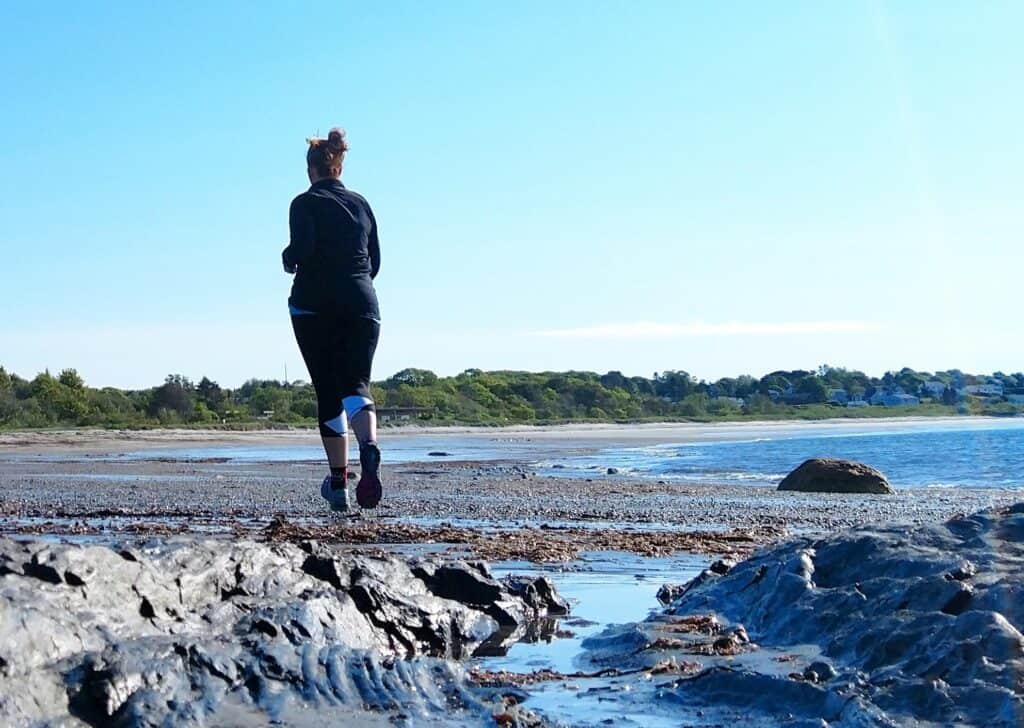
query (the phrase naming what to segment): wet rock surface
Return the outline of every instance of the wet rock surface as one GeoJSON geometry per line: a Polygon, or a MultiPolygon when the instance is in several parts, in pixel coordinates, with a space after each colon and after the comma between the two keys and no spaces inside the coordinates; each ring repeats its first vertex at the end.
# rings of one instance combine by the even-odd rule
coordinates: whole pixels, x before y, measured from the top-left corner
{"type": "Polygon", "coordinates": [[[712,724],[742,719],[744,725],[853,726],[979,725],[1010,728],[1024,724],[1024,530],[1024,503],[922,527],[890,526],[853,530],[823,539],[803,538],[770,548],[729,569],[707,569],[675,597],[668,609],[644,622],[611,628],[585,642],[584,665],[596,669],[612,666],[622,672],[641,671],[643,679],[627,676],[581,693],[580,699],[595,699],[610,690],[626,702],[649,706],[653,715],[704,717],[712,724]],[[659,675],[678,672],[688,665],[681,676],[662,679],[659,675]]]}
{"type": "Polygon", "coordinates": [[[894,494],[895,491],[881,472],[865,464],[844,460],[825,458],[816,458],[805,461],[785,477],[777,488],[781,491],[819,492],[826,493],[894,494]]]}
{"type": "Polygon", "coordinates": [[[119,547],[71,545],[0,539],[0,725],[113,725],[317,725],[355,721],[360,725],[482,725],[500,714],[508,725],[533,725],[537,719],[515,707],[518,697],[497,691],[480,691],[468,679],[458,661],[498,639],[529,629],[538,619],[565,607],[547,580],[494,581],[480,565],[419,560],[411,566],[403,559],[346,552],[310,540],[300,544],[186,540],[142,543],[119,547]]]}

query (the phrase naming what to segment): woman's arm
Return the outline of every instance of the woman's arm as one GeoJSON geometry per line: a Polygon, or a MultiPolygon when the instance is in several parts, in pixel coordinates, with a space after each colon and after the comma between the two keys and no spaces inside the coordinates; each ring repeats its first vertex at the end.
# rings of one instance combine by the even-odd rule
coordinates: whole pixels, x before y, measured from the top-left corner
{"type": "Polygon", "coordinates": [[[282,261],[287,272],[294,272],[297,266],[306,262],[314,250],[315,232],[313,216],[304,198],[301,194],[291,204],[289,215],[290,243],[282,253],[282,261]]]}
{"type": "Polygon", "coordinates": [[[368,238],[368,249],[371,266],[371,279],[376,278],[379,271],[381,263],[377,224],[371,209],[367,206],[371,223],[371,228],[368,238]]]}

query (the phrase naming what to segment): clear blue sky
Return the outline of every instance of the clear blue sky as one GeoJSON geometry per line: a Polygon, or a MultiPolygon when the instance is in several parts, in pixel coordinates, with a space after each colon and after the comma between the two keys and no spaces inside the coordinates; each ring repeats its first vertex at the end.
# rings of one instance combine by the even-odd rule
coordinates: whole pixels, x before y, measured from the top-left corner
{"type": "Polygon", "coordinates": [[[385,325],[375,375],[414,365],[452,374],[467,368],[584,369],[644,374],[673,367],[707,378],[832,363],[878,372],[901,366],[1015,371],[1024,368],[1022,231],[1024,4],[1016,2],[849,2],[828,3],[488,2],[295,4],[209,3],[7,3],[0,12],[3,113],[0,117],[1,364],[25,376],[72,365],[93,385],[148,386],[172,371],[234,385],[252,376],[305,378],[284,307],[290,281],[279,269],[290,199],[305,188],[304,137],[342,124],[352,143],[343,179],[370,199],[380,225],[384,267],[378,282],[385,325]]]}

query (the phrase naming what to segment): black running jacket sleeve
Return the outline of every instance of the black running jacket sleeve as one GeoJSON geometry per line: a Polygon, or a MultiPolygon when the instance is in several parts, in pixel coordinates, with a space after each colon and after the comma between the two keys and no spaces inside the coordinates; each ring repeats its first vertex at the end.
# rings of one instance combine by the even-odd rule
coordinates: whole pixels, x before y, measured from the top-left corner
{"type": "Polygon", "coordinates": [[[313,214],[303,197],[299,196],[292,201],[289,213],[290,243],[283,251],[282,258],[286,267],[293,267],[302,264],[307,261],[313,252],[315,240],[315,230],[313,214]]]}

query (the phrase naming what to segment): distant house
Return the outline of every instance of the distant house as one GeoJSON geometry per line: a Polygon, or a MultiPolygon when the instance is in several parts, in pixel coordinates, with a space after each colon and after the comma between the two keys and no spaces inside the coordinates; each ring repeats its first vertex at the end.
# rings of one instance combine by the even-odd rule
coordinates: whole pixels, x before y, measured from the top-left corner
{"type": "Polygon", "coordinates": [[[713,399],[714,402],[733,405],[737,407],[743,407],[745,402],[743,398],[732,397],[724,396],[718,396],[713,399]]]}
{"type": "Polygon", "coordinates": [[[410,421],[414,418],[420,418],[432,415],[436,412],[433,408],[417,407],[379,407],[376,409],[378,418],[382,423],[406,421],[410,421]]]}
{"type": "Polygon", "coordinates": [[[804,392],[798,392],[791,384],[784,392],[782,396],[783,401],[787,404],[794,405],[807,404],[811,402],[813,398],[812,394],[804,392]]]}
{"type": "Polygon", "coordinates": [[[778,401],[784,398],[785,393],[782,389],[774,387],[770,387],[768,390],[768,394],[769,398],[773,401],[778,401]]]}
{"type": "Polygon", "coordinates": [[[846,407],[857,408],[862,407],[866,407],[870,406],[868,401],[861,399],[854,399],[846,402],[846,407]]]}
{"type": "Polygon", "coordinates": [[[847,390],[840,388],[828,390],[828,401],[838,404],[846,404],[850,399],[847,390]]]}
{"type": "Polygon", "coordinates": [[[922,388],[923,392],[928,395],[934,397],[941,397],[945,392],[947,385],[939,380],[934,380],[923,383],[922,388]]]}
{"type": "Polygon", "coordinates": [[[882,404],[887,407],[893,407],[916,406],[920,404],[920,399],[915,396],[902,393],[894,393],[886,395],[883,399],[882,404]]]}
{"type": "Polygon", "coordinates": [[[1009,394],[1005,396],[1008,403],[1015,404],[1024,404],[1024,394],[1009,394]]]}
{"type": "Polygon", "coordinates": [[[889,391],[881,390],[877,390],[868,401],[871,405],[891,407],[916,406],[920,404],[920,400],[917,396],[906,394],[901,388],[897,387],[889,391]]]}
{"type": "Polygon", "coordinates": [[[986,397],[1002,397],[1004,392],[1003,384],[996,381],[979,385],[969,385],[963,388],[959,393],[963,394],[986,397]]]}

